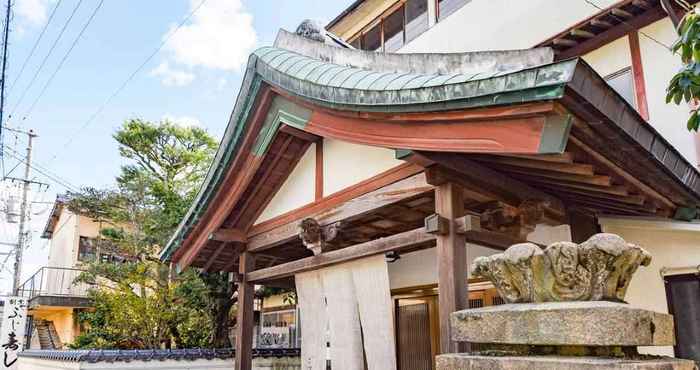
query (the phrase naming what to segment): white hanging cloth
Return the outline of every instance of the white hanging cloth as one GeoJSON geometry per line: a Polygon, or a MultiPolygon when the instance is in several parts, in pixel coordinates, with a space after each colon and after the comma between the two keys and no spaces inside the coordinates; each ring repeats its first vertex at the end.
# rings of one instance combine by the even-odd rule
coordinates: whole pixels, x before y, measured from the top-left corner
{"type": "Polygon", "coordinates": [[[326,370],[326,355],[327,351],[326,330],[328,322],[326,312],[325,297],[323,293],[323,287],[318,270],[309,272],[303,273],[295,275],[295,280],[297,295],[297,303],[300,313],[300,324],[302,340],[301,343],[301,355],[302,369],[307,370],[326,370]]]}
{"type": "Polygon", "coordinates": [[[396,370],[395,338],[393,310],[393,302],[391,298],[387,264],[383,254],[310,272],[300,273],[295,276],[301,323],[302,347],[302,370],[326,370],[326,337],[330,343],[330,359],[333,370],[364,370],[366,360],[367,370],[396,370]]]}

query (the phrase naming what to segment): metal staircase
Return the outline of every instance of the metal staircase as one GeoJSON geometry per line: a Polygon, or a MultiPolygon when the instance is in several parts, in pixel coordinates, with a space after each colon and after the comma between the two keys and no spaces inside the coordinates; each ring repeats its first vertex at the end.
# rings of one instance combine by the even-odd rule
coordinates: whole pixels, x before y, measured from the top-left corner
{"type": "Polygon", "coordinates": [[[35,320],[34,325],[39,341],[41,349],[62,349],[62,344],[59,336],[52,321],[44,320],[35,320]]]}

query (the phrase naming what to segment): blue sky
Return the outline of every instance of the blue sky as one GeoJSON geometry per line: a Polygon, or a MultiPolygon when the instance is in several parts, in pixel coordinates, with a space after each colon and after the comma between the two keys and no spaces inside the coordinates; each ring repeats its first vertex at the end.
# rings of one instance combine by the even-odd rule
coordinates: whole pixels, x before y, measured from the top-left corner
{"type": "MultiPolygon", "coordinates": [[[[309,18],[327,22],[343,10],[352,0],[327,1],[319,0],[206,0],[190,20],[171,37],[165,46],[104,109],[92,122],[85,126],[89,118],[166,37],[203,0],[105,0],[66,61],[33,109],[29,109],[77,35],[97,6],[100,0],[26,0],[16,0],[10,40],[8,75],[9,88],[6,109],[13,114],[8,121],[9,126],[34,129],[39,136],[35,141],[35,161],[74,186],[109,186],[122,163],[111,135],[125,119],[136,117],[151,120],[167,118],[203,126],[218,139],[223,132],[241,81],[241,68],[252,49],[271,44],[279,28],[292,30],[304,19],[309,18]],[[75,15],[32,86],[30,82],[60,31],[79,2],[75,15]],[[18,76],[22,65],[57,3],[58,8],[44,36],[22,74],[18,76]]],[[[47,261],[48,244],[39,237],[48,212],[49,204],[35,203],[34,207],[32,245],[25,253],[24,276],[28,276],[47,261]]],[[[34,201],[52,201],[57,193],[65,192],[65,187],[37,174],[37,180],[50,183],[48,191],[35,192],[34,201]]],[[[8,150],[24,152],[25,140],[6,132],[5,141],[8,150]]],[[[15,225],[0,224],[0,241],[14,241],[15,225]]],[[[0,291],[6,291],[11,284],[7,269],[0,274],[0,291]]],[[[5,155],[5,167],[10,170],[17,162],[5,155]]],[[[12,176],[20,176],[21,172],[15,169],[12,176]]]]}

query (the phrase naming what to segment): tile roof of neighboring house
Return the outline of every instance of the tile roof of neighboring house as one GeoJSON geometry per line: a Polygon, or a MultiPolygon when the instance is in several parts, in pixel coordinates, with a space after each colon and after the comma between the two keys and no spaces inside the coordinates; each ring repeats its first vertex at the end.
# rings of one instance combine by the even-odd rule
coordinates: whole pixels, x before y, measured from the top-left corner
{"type": "MultiPolygon", "coordinates": [[[[20,357],[35,358],[47,360],[67,362],[85,362],[89,363],[110,362],[151,361],[178,360],[191,361],[205,359],[209,360],[216,359],[230,359],[235,357],[235,349],[186,349],[164,350],[30,350],[23,351],[19,355],[20,357]]],[[[293,348],[285,349],[279,348],[257,348],[253,350],[253,357],[296,357],[300,356],[300,350],[293,348]]]]}

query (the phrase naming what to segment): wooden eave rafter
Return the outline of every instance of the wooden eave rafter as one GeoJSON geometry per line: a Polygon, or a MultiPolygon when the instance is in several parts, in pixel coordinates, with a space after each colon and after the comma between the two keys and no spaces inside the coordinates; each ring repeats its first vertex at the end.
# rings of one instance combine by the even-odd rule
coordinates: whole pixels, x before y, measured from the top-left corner
{"type": "MultiPolygon", "coordinates": [[[[584,55],[585,54],[663,18],[670,15],[675,26],[682,16],[678,7],[673,5],[673,0],[624,0],[601,10],[592,16],[535,45],[535,47],[552,47],[558,60],[584,55]],[[672,9],[667,13],[666,8],[672,9]]],[[[694,4],[698,0],[690,0],[689,4],[694,4]]]]}

